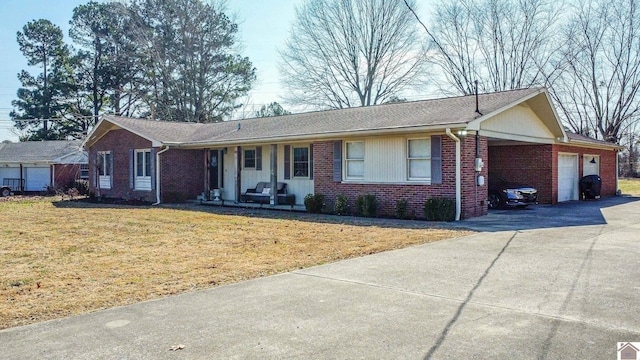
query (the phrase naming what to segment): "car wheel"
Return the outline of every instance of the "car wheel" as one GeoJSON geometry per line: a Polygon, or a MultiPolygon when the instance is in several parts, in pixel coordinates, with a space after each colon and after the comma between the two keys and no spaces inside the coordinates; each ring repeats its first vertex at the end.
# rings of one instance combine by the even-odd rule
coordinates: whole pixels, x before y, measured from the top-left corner
{"type": "Polygon", "coordinates": [[[489,195],[488,202],[488,208],[491,209],[497,209],[501,208],[502,204],[502,200],[500,196],[498,194],[494,193],[490,193],[489,195]]]}
{"type": "Polygon", "coordinates": [[[2,188],[0,193],[2,197],[6,197],[11,195],[11,192],[9,188],[2,188]]]}

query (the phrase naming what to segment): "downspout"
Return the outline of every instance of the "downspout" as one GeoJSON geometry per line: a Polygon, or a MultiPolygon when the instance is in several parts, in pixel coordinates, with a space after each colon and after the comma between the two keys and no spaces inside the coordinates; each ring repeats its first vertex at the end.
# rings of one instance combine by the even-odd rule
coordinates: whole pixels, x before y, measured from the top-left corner
{"type": "Polygon", "coordinates": [[[456,170],[455,191],[456,209],[455,221],[459,221],[461,216],[461,143],[459,138],[452,133],[450,128],[446,128],[446,135],[456,142],[456,164],[455,166],[456,170]]]}
{"type": "Polygon", "coordinates": [[[160,176],[161,173],[160,168],[160,154],[161,154],[169,150],[170,148],[171,147],[167,146],[165,148],[156,153],[156,169],[155,167],[156,173],[156,197],[157,201],[156,202],[152,204],[152,206],[159,205],[161,202],[161,198],[160,183],[161,185],[160,176]]]}

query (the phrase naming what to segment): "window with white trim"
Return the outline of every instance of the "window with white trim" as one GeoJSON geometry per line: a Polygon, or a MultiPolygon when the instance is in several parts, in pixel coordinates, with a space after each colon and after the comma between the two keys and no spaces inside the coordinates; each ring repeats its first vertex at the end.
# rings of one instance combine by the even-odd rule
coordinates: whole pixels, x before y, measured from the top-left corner
{"type": "Polygon", "coordinates": [[[97,162],[99,183],[99,187],[103,189],[111,189],[111,178],[112,168],[111,170],[112,162],[112,155],[111,151],[99,151],[97,154],[97,162]]]}
{"type": "Polygon", "coordinates": [[[309,177],[309,147],[293,147],[293,177],[309,177]]]}
{"type": "Polygon", "coordinates": [[[80,179],[88,179],[89,177],[89,165],[87,164],[81,164],[80,167],[80,176],[79,174],[80,179]]]}
{"type": "Polygon", "coordinates": [[[151,190],[151,149],[144,149],[142,150],[135,150],[134,166],[135,172],[135,190],[151,190]]]}
{"type": "Polygon", "coordinates": [[[350,141],[345,143],[345,157],[346,179],[364,179],[364,167],[365,145],[364,141],[350,141]]]}
{"type": "Polygon", "coordinates": [[[243,154],[243,158],[244,168],[247,169],[255,169],[256,167],[256,150],[257,149],[254,148],[250,149],[244,149],[243,154]]]}
{"type": "Polygon", "coordinates": [[[431,146],[430,139],[426,138],[420,139],[407,139],[407,162],[408,180],[427,181],[431,179],[431,146]]]}

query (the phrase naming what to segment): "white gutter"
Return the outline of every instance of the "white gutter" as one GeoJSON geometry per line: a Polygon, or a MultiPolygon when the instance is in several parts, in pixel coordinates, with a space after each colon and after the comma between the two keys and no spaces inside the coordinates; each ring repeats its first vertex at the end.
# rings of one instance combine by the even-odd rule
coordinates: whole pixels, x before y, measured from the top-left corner
{"type": "Polygon", "coordinates": [[[461,216],[461,143],[459,138],[452,133],[450,128],[446,128],[446,133],[451,139],[455,141],[456,145],[456,177],[455,184],[456,210],[455,221],[459,221],[461,216]]]}
{"type": "Polygon", "coordinates": [[[165,148],[156,153],[156,169],[155,167],[156,173],[156,197],[157,201],[151,205],[159,205],[161,202],[161,198],[160,183],[161,185],[160,176],[161,173],[160,168],[160,154],[161,154],[169,150],[170,148],[171,147],[167,146],[165,148]]]}

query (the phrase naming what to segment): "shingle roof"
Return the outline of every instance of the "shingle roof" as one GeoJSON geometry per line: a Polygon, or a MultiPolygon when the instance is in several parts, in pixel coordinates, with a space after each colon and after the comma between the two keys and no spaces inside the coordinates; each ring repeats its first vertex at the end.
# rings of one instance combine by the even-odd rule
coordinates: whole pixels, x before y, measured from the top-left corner
{"type": "MultiPolygon", "coordinates": [[[[260,118],[204,124],[154,121],[111,116],[105,116],[105,119],[147,138],[167,144],[189,144],[227,142],[288,137],[292,138],[308,136],[325,136],[348,132],[387,130],[417,127],[464,125],[480,116],[475,112],[475,95],[438,99],[335,110],[319,111],[275,117],[260,118]]],[[[543,92],[543,88],[533,88],[492,93],[479,95],[479,109],[482,114],[487,114],[512,104],[525,97],[543,92]]]]}
{"type": "Polygon", "coordinates": [[[610,142],[605,141],[596,139],[579,134],[567,131],[566,133],[570,143],[572,141],[582,142],[600,145],[612,147],[616,147],[623,148],[623,147],[610,142]]]}
{"type": "Polygon", "coordinates": [[[12,143],[6,143],[0,144],[0,163],[13,163],[42,162],[51,163],[62,157],[72,154],[82,152],[81,145],[81,141],[76,140],[70,141],[35,141],[12,143]]]}

